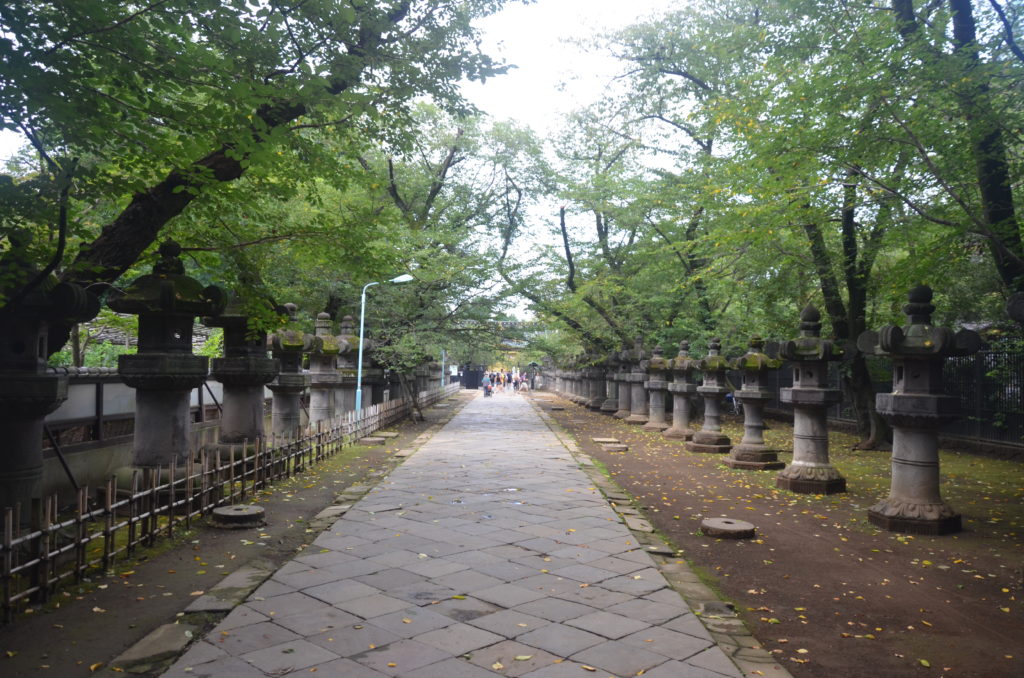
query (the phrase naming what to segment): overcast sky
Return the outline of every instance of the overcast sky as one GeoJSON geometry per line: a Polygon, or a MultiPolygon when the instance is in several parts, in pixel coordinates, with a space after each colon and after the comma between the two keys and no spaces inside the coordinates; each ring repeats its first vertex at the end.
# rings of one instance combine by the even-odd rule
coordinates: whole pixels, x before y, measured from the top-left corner
{"type": "Polygon", "coordinates": [[[493,79],[484,84],[470,83],[463,90],[477,106],[497,119],[515,119],[541,132],[556,124],[558,115],[597,100],[611,77],[618,71],[619,66],[608,56],[590,52],[564,41],[575,39],[586,40],[594,35],[624,27],[639,20],[658,15],[679,4],[679,0],[539,0],[530,5],[510,4],[500,13],[476,23],[484,32],[484,51],[517,66],[510,73],[493,79]]]}

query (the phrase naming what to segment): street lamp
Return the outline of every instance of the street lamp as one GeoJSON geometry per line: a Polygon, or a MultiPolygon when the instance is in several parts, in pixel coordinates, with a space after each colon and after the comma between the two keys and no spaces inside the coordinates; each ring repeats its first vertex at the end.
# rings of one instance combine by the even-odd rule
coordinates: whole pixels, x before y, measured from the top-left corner
{"type": "MultiPolygon", "coordinates": [[[[381,284],[378,282],[370,282],[363,286],[361,296],[360,320],[358,337],[359,341],[358,357],[357,362],[357,387],[355,397],[355,409],[357,413],[357,417],[361,419],[361,415],[362,391],[361,386],[363,358],[364,334],[365,309],[366,303],[366,291],[371,286],[381,284]]],[[[385,282],[394,283],[402,283],[414,280],[413,276],[409,274],[403,274],[385,282]]]]}

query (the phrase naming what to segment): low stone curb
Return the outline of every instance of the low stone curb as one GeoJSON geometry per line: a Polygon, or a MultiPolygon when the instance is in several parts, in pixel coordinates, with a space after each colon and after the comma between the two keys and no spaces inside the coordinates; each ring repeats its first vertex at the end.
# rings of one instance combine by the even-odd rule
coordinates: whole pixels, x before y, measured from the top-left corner
{"type": "Polygon", "coordinates": [[[245,600],[249,594],[271,575],[273,571],[269,569],[251,566],[243,566],[226,577],[206,593],[197,598],[185,609],[185,613],[226,613],[245,600]]]}
{"type": "Polygon", "coordinates": [[[191,642],[198,630],[198,626],[182,623],[163,624],[134,644],[111,662],[111,667],[129,673],[146,673],[155,669],[159,664],[175,657],[191,642]]]}
{"type": "Polygon", "coordinates": [[[547,413],[536,403],[531,403],[543,421],[579,463],[594,485],[599,489],[635,536],[638,543],[644,546],[668,583],[684,600],[705,627],[720,648],[745,676],[756,677],[769,676],[779,678],[792,678],[792,674],[775,660],[774,656],[765,649],[736,614],[731,603],[725,602],[697,576],[687,564],[678,561],[677,552],[660,539],[649,522],[639,517],[639,511],[631,505],[632,498],[602,473],[568,433],[560,429],[547,413]],[[650,530],[636,529],[633,525],[650,527],[650,530]]]}

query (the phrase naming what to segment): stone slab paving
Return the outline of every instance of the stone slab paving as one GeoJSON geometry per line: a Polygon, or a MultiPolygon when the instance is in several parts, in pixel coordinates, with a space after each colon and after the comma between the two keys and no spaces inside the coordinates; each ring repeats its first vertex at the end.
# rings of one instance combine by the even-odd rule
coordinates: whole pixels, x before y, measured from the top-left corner
{"type": "Polygon", "coordinates": [[[668,582],[562,443],[524,398],[475,398],[401,466],[355,504],[304,551],[281,568],[163,674],[168,678],[316,675],[349,678],[474,678],[498,675],[529,678],[635,676],[682,678],[740,678],[742,674],[668,582]]]}

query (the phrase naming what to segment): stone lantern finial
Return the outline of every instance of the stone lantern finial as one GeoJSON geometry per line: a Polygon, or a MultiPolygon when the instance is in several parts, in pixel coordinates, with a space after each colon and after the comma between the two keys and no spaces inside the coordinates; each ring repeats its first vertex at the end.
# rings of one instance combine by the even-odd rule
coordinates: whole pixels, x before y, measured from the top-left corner
{"type": "Polygon", "coordinates": [[[815,337],[820,336],[821,326],[821,315],[817,308],[810,303],[800,312],[800,331],[802,336],[815,337]]]}

